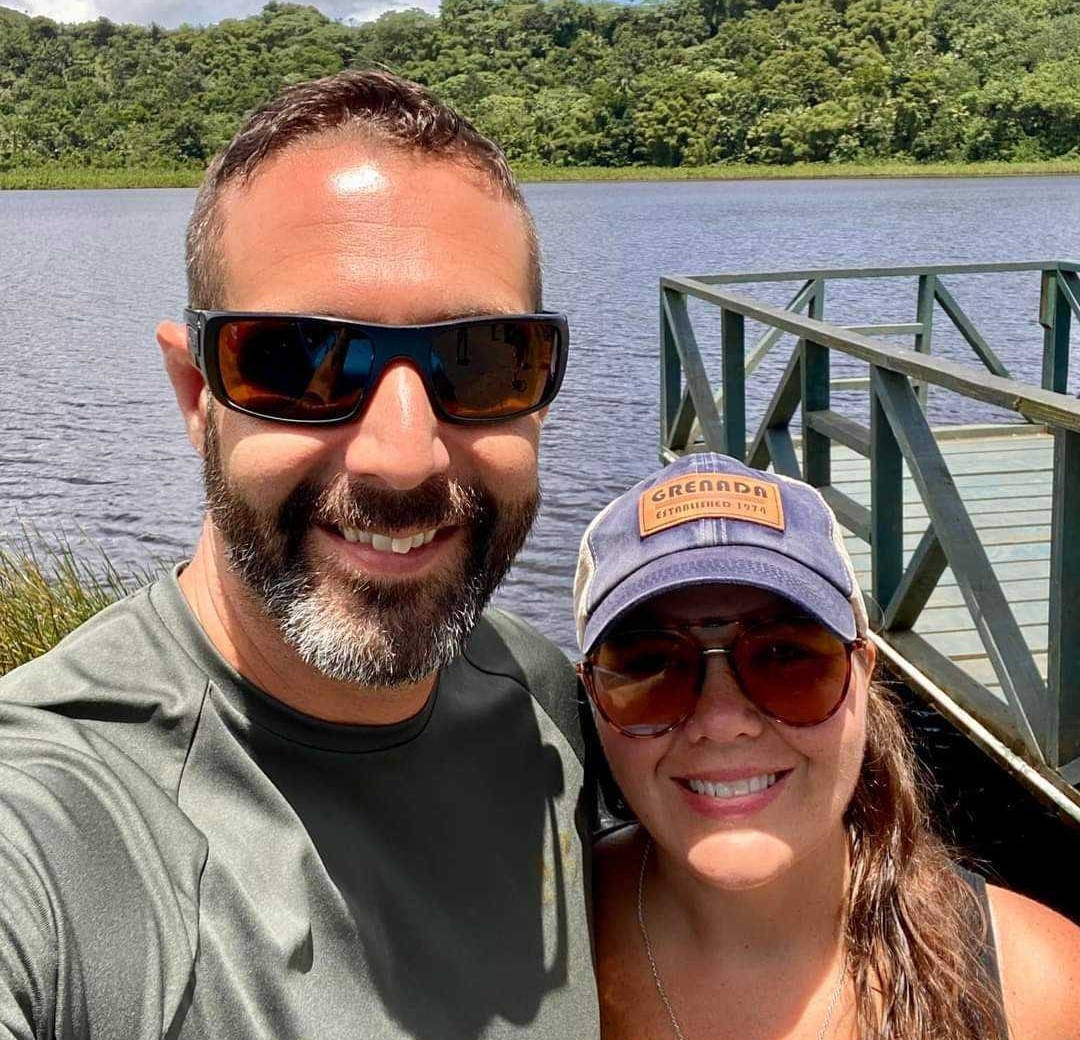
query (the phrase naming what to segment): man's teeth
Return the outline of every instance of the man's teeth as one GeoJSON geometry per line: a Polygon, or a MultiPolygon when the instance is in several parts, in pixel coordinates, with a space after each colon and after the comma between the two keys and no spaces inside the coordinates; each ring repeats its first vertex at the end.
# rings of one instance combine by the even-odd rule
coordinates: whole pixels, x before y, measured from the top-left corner
{"type": "Polygon", "coordinates": [[[375,551],[405,554],[416,548],[431,543],[437,532],[437,528],[418,532],[410,536],[398,537],[347,527],[342,527],[341,531],[344,538],[351,543],[370,545],[375,551]]]}
{"type": "Polygon", "coordinates": [[[696,793],[716,798],[732,798],[744,796],[762,791],[773,785],[776,781],[776,774],[768,774],[728,783],[692,779],[688,779],[687,783],[691,790],[696,793]]]}

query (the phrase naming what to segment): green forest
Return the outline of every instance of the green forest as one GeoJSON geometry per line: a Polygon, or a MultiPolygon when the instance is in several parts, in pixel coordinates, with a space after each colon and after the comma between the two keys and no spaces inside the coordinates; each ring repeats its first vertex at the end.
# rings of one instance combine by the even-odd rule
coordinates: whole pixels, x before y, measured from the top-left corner
{"type": "Polygon", "coordinates": [[[384,66],[427,84],[500,142],[517,164],[563,167],[695,167],[714,164],[1030,162],[1080,158],[1080,0],[660,0],[630,5],[576,0],[444,0],[438,17],[412,9],[360,24],[338,23],[309,6],[269,2],[259,15],[206,27],[163,28],[98,21],[70,26],[0,7],[0,172],[55,166],[109,170],[199,168],[229,138],[244,115],[286,83],[354,67],[384,66]]]}

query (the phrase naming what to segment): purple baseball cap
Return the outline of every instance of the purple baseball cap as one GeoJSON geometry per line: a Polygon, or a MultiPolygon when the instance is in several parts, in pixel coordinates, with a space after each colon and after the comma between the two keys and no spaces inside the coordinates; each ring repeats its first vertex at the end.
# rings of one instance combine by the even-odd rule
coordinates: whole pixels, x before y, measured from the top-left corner
{"type": "Polygon", "coordinates": [[[866,608],[835,516],[816,489],[800,481],[750,468],[730,457],[710,452],[685,455],[623,493],[596,516],[582,538],[574,589],[578,641],[583,653],[590,653],[620,617],[660,593],[700,584],[739,584],[763,589],[784,597],[847,643],[867,633],[866,608]]]}

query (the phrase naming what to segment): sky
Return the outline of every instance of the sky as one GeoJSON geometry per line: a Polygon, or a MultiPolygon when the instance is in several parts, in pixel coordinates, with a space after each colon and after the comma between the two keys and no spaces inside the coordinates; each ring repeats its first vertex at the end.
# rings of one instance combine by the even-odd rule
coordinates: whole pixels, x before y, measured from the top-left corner
{"type": "MultiPolygon", "coordinates": [[[[115,22],[145,24],[153,22],[171,28],[186,22],[193,24],[209,24],[228,18],[242,18],[259,12],[266,0],[0,0],[0,4],[31,15],[42,15],[61,22],[86,22],[104,16],[115,22]]],[[[360,21],[373,19],[387,11],[420,7],[433,13],[438,10],[439,0],[314,0],[313,5],[329,17],[360,21]]]]}

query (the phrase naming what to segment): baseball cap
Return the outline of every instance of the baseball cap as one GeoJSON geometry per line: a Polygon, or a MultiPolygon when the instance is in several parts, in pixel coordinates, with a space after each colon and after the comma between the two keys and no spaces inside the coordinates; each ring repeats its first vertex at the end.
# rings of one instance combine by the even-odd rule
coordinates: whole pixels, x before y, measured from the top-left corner
{"type": "Polygon", "coordinates": [[[739,584],[763,589],[787,599],[847,643],[867,633],[867,610],[837,520],[817,489],[801,481],[752,469],[732,457],[711,452],[685,455],[621,494],[595,517],[582,538],[573,592],[578,640],[582,652],[588,654],[623,615],[660,593],[702,584],[739,584]]]}

